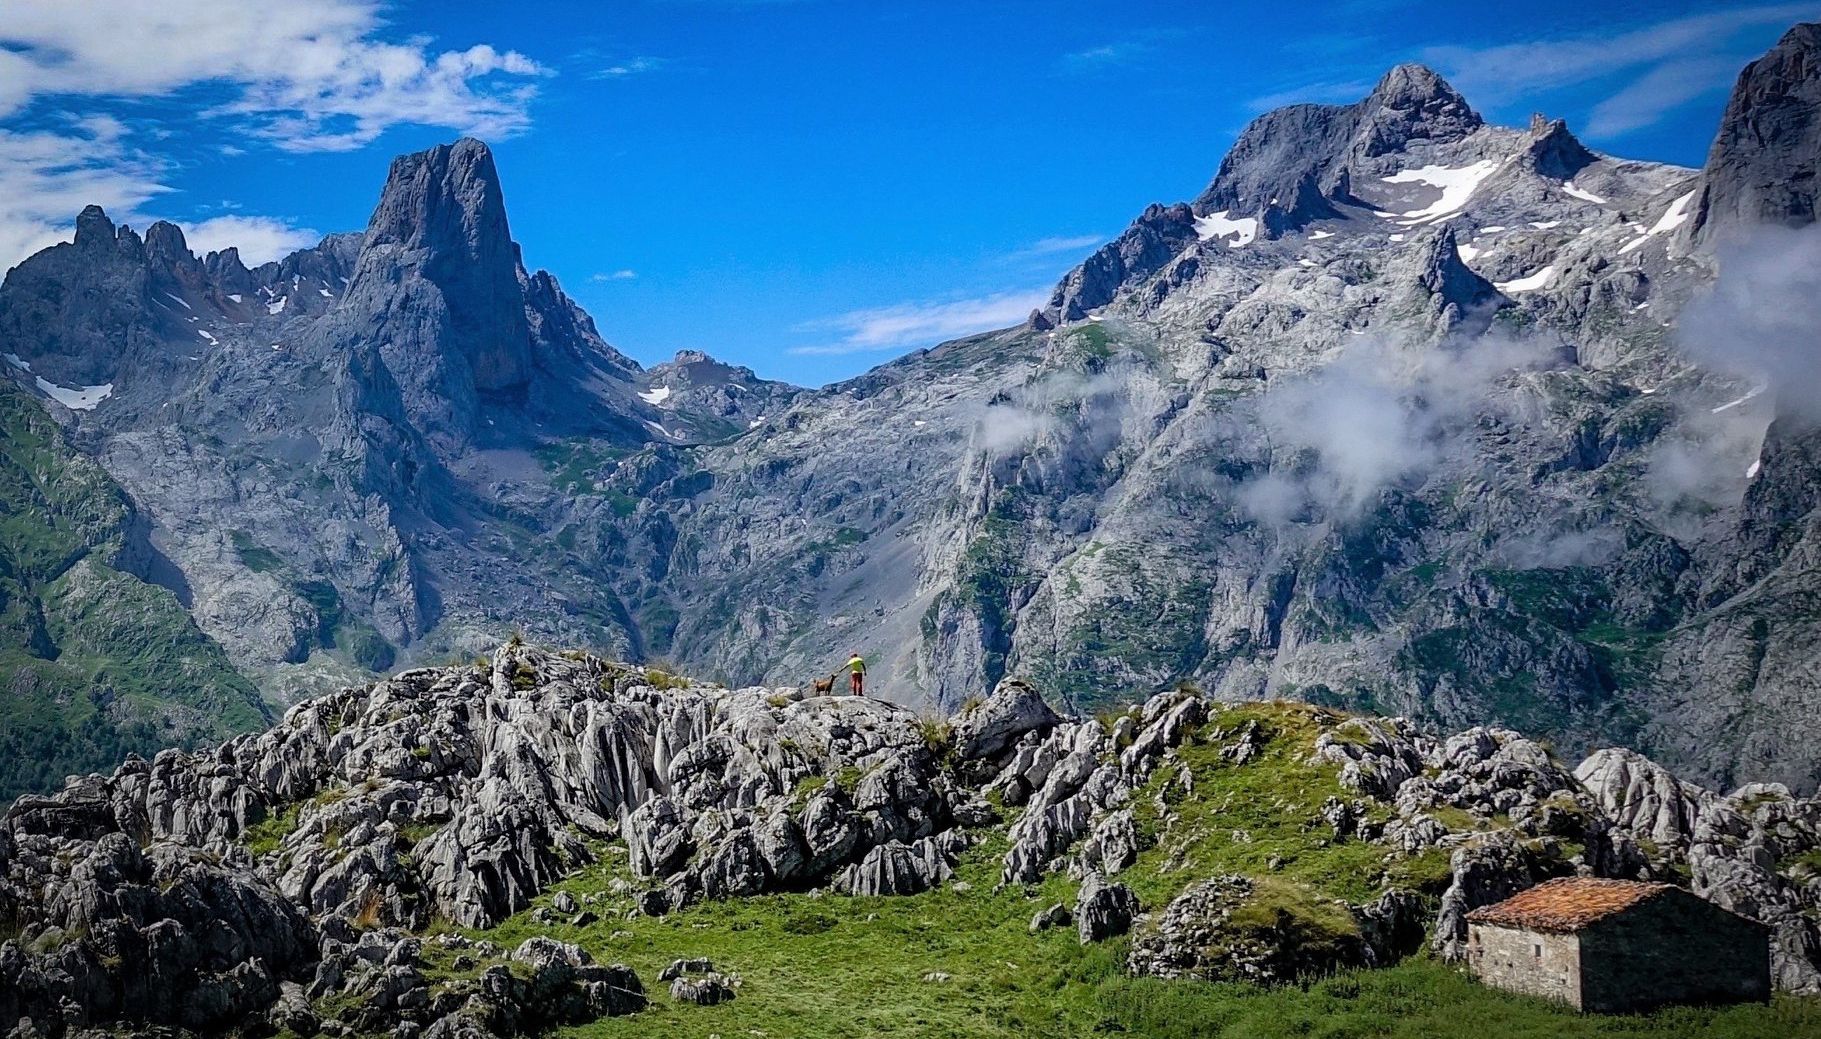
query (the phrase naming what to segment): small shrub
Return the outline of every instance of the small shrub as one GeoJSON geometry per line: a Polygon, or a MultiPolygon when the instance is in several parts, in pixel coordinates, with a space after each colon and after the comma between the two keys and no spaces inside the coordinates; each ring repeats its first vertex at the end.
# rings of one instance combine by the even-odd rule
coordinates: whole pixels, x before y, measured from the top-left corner
{"type": "Polygon", "coordinates": [[[352,921],[353,926],[361,930],[374,930],[383,925],[382,915],[383,901],[377,891],[372,891],[366,895],[358,912],[352,921]]]}
{"type": "Polygon", "coordinates": [[[293,804],[249,826],[241,835],[242,843],[253,856],[261,856],[278,850],[284,839],[297,829],[300,806],[293,804]]]}
{"type": "Polygon", "coordinates": [[[793,795],[796,802],[800,806],[826,787],[830,781],[828,777],[823,775],[809,775],[798,782],[793,795]]]}
{"type": "Polygon", "coordinates": [[[445,822],[414,822],[400,827],[397,832],[398,840],[407,846],[413,847],[441,830],[444,826],[445,822]]]}
{"type": "Polygon", "coordinates": [[[917,729],[920,737],[928,750],[939,760],[947,758],[953,750],[953,729],[947,719],[932,715],[920,717],[917,723],[917,729]]]}
{"type": "Polygon", "coordinates": [[[782,929],[789,933],[804,936],[821,934],[838,927],[838,920],[831,915],[811,912],[793,915],[787,918],[782,929]]]}
{"type": "Polygon", "coordinates": [[[651,688],[662,690],[685,688],[690,684],[688,681],[662,669],[647,667],[645,671],[646,682],[651,688]]]}
{"type": "Polygon", "coordinates": [[[832,782],[842,791],[852,794],[865,774],[858,766],[849,765],[838,770],[832,778],[832,782]]]}

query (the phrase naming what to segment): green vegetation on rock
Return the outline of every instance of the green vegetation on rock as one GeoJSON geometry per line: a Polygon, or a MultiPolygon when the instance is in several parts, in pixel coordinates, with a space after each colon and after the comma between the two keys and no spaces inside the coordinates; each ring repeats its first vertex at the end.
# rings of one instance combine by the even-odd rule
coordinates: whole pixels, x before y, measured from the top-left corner
{"type": "Polygon", "coordinates": [[[129,752],[149,755],[168,746],[194,746],[265,726],[271,719],[255,688],[232,667],[221,648],[198,629],[173,593],[123,571],[133,513],[128,499],[97,464],[70,448],[44,409],[9,383],[0,382],[0,639],[0,803],[28,791],[52,789],[68,774],[110,768],[129,752]]]}
{"type": "MultiPolygon", "coordinates": [[[[764,1035],[818,1039],[853,1036],[978,1037],[1123,1035],[1175,1039],[1325,1036],[1334,1039],[1478,1039],[1482,1036],[1659,1039],[1818,1034],[1821,1002],[1781,996],[1769,1006],[1667,1009],[1646,1015],[1596,1016],[1491,989],[1424,953],[1385,969],[1347,971],[1285,987],[1130,977],[1125,968],[1131,937],[1083,946],[1071,926],[1029,933],[1035,911],[1074,898],[1077,882],[1057,873],[1030,887],[998,885],[1006,833],[996,825],[980,830],[949,884],[921,895],[861,898],[814,891],[705,902],[665,916],[625,915],[637,885],[619,846],[597,846],[598,861],[571,874],[528,909],[494,928],[464,932],[509,948],[537,935],[582,945],[600,962],[628,964],[645,980],[653,1003],[637,1015],[605,1019],[558,1034],[591,1037],[764,1035]],[[670,961],[703,956],[740,979],[736,1000],[706,1008],[673,1000],[655,979],[670,961]],[[600,919],[580,924],[538,921],[559,892],[598,907],[600,919]]],[[[1383,845],[1337,841],[1318,822],[1322,800],[1341,793],[1333,767],[1311,758],[1314,738],[1340,719],[1335,713],[1289,703],[1260,703],[1221,710],[1132,801],[1154,843],[1120,877],[1154,910],[1193,881],[1227,872],[1252,876],[1255,893],[1230,921],[1235,930],[1292,928],[1306,944],[1354,938],[1357,926],[1336,899],[1366,899],[1387,885],[1437,892],[1446,879],[1446,853],[1429,852],[1387,864],[1383,845]],[[1240,765],[1221,755],[1222,744],[1250,725],[1262,739],[1258,753],[1240,765]],[[1161,831],[1154,801],[1167,800],[1175,820],[1161,831]]],[[[460,977],[455,951],[425,944],[433,981],[460,977]]],[[[846,778],[807,779],[797,795],[846,778]]]]}

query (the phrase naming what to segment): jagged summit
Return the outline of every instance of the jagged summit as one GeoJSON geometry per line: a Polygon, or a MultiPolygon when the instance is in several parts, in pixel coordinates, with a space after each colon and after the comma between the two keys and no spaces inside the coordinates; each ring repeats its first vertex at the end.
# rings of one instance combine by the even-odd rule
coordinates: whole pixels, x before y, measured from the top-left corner
{"type": "Polygon", "coordinates": [[[497,262],[498,253],[510,253],[511,238],[499,176],[489,146],[471,137],[394,158],[367,230],[368,245],[395,243],[408,248],[428,248],[442,255],[464,256],[474,262],[497,262]]]}
{"type": "Polygon", "coordinates": [[[1335,204],[1353,202],[1349,191],[1351,164],[1403,149],[1417,141],[1446,143],[1463,139],[1485,124],[1460,94],[1435,72],[1420,64],[1404,64],[1390,70],[1367,97],[1350,105],[1294,104],[1259,116],[1243,131],[1207,189],[1193,203],[1198,215],[1222,210],[1231,217],[1258,218],[1272,235],[1318,219],[1339,216],[1335,204]]]}
{"type": "MultiPolygon", "coordinates": [[[[381,311],[391,311],[438,340],[434,355],[403,362],[412,369],[397,372],[409,384],[432,372],[437,376],[422,386],[461,398],[524,385],[532,375],[531,339],[523,307],[518,249],[512,241],[498,175],[490,149],[477,139],[465,139],[395,159],[369,224],[349,295],[381,311]],[[430,315],[413,310],[420,305],[430,308],[430,315]],[[399,267],[412,272],[400,281],[399,267]]],[[[373,330],[390,344],[399,337],[388,329],[373,330]]]]}
{"type": "Polygon", "coordinates": [[[1687,232],[1694,241],[1711,241],[1735,230],[1762,223],[1796,226],[1815,221],[1819,188],[1814,173],[1821,156],[1821,23],[1803,23],[1791,28],[1768,53],[1744,67],[1736,83],[1709,155],[1687,232]]]}
{"type": "Polygon", "coordinates": [[[74,244],[79,247],[91,247],[102,242],[111,243],[115,238],[116,228],[101,206],[92,204],[84,207],[77,218],[74,244]]]}
{"type": "Polygon", "coordinates": [[[1598,156],[1585,147],[1569,129],[1563,119],[1546,119],[1540,112],[1532,115],[1524,144],[1524,154],[1529,168],[1539,175],[1559,181],[1569,181],[1584,168],[1598,161],[1598,156]]]}
{"type": "Polygon", "coordinates": [[[1463,138],[1485,124],[1463,96],[1434,71],[1420,64],[1401,64],[1389,71],[1366,99],[1356,106],[1360,111],[1360,125],[1355,134],[1354,148],[1362,157],[1371,157],[1403,148],[1414,140],[1451,141],[1463,138]]]}

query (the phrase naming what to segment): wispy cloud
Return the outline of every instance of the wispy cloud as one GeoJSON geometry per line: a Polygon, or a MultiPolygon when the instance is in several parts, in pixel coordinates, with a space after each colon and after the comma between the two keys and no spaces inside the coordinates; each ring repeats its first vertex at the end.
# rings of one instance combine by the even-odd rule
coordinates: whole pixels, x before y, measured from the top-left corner
{"type": "Polygon", "coordinates": [[[621,60],[595,70],[588,74],[588,78],[609,80],[626,78],[654,71],[667,64],[666,59],[652,56],[636,56],[628,59],[621,60]]]}
{"type": "Polygon", "coordinates": [[[598,272],[591,275],[588,280],[593,283],[603,283],[615,281],[631,280],[637,278],[637,272],[631,269],[619,269],[609,272],[598,272]]]}
{"type": "MultiPolygon", "coordinates": [[[[205,145],[223,157],[238,158],[257,140],[289,152],[342,151],[362,147],[399,124],[431,126],[498,139],[527,129],[537,82],[549,71],[526,55],[481,44],[457,50],[432,51],[426,38],[388,39],[380,0],[318,0],[303,4],[258,0],[226,5],[208,0],[82,0],[5,0],[0,21],[0,120],[14,125],[0,131],[0,264],[10,264],[63,238],[83,204],[101,204],[116,219],[144,223],[146,204],[171,190],[165,180],[178,163],[157,153],[172,135],[169,126],[129,126],[108,113],[123,102],[180,96],[216,99],[209,107],[188,106],[231,136],[205,145]]],[[[238,245],[251,263],[314,241],[314,233],[272,216],[201,220],[190,227],[199,249],[238,245]]]]}
{"type": "Polygon", "coordinates": [[[76,214],[85,204],[99,204],[115,215],[129,213],[170,190],[163,182],[165,165],[126,146],[124,126],[108,117],[91,117],[46,130],[23,132],[0,129],[0,268],[8,267],[38,250],[65,239],[76,214]]]}
{"type": "Polygon", "coordinates": [[[1107,240],[1106,236],[1098,234],[1084,234],[1082,235],[1060,235],[1041,238],[1011,253],[1012,259],[1027,259],[1052,256],[1056,254],[1078,252],[1096,247],[1107,240]]]}
{"type": "Polygon", "coordinates": [[[0,118],[19,111],[36,99],[131,98],[163,96],[200,84],[226,85],[234,96],[209,111],[288,151],[346,150],[366,145],[394,125],[419,124],[498,138],[525,130],[536,80],[548,71],[526,55],[480,43],[462,50],[431,51],[423,38],[394,43],[382,38],[381,5],[374,0],[318,0],[308,4],[250,1],[226,6],[209,0],[167,0],[154,4],[133,0],[12,0],[0,25],[0,118]]]}
{"type": "Polygon", "coordinates": [[[1633,82],[1598,104],[1590,111],[1586,131],[1592,137],[1616,136],[1654,124],[1666,113],[1682,105],[1719,91],[1731,82],[1739,67],[1737,59],[1719,56],[1704,56],[1669,60],[1649,70],[1633,82]]]}
{"type": "Polygon", "coordinates": [[[1342,104],[1355,102],[1368,95],[1376,84],[1371,80],[1350,79],[1334,81],[1319,81],[1290,88],[1251,99],[1246,102],[1246,107],[1254,113],[1261,113],[1288,105],[1301,103],[1342,104]]]}
{"type": "Polygon", "coordinates": [[[965,335],[1015,325],[1048,300],[1048,289],[1032,289],[957,300],[910,302],[886,307],[862,309],[798,325],[797,331],[836,335],[836,342],[791,348],[790,353],[800,355],[831,355],[898,350],[930,345],[965,335]]]}
{"type": "Polygon", "coordinates": [[[1089,73],[1131,63],[1149,54],[1152,48],[1149,43],[1137,40],[1125,40],[1096,46],[1063,54],[1059,60],[1061,71],[1072,73],[1089,73]]]}
{"type": "Polygon", "coordinates": [[[323,236],[313,229],[298,227],[281,218],[227,214],[196,222],[181,223],[189,248],[199,256],[230,247],[237,247],[241,260],[250,267],[280,259],[292,252],[317,244],[323,236]]]}
{"type": "Polygon", "coordinates": [[[1618,75],[1633,77],[1629,84],[1593,108],[1590,136],[1615,135],[1649,125],[1681,104],[1725,89],[1749,50],[1738,38],[1747,31],[1782,25],[1821,14],[1821,4],[1808,2],[1753,5],[1667,20],[1620,33],[1541,39],[1485,47],[1443,46],[1427,48],[1420,56],[1448,76],[1463,92],[1480,103],[1498,103],[1524,98],[1549,89],[1593,83],[1618,75]]]}
{"type": "Polygon", "coordinates": [[[1071,75],[1090,75],[1150,61],[1160,53],[1166,44],[1184,37],[1186,30],[1181,27],[1161,27],[1138,31],[1123,37],[1062,54],[1057,60],[1057,68],[1061,73],[1071,75]]]}

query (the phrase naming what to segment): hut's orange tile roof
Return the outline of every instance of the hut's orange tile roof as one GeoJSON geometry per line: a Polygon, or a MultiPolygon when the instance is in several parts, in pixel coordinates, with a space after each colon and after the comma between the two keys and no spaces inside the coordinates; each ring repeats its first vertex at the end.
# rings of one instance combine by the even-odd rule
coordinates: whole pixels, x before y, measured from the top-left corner
{"type": "Polygon", "coordinates": [[[1469,922],[1548,932],[1573,932],[1673,889],[1670,884],[1574,877],[1546,881],[1501,902],[1474,910],[1467,917],[1469,922]]]}

